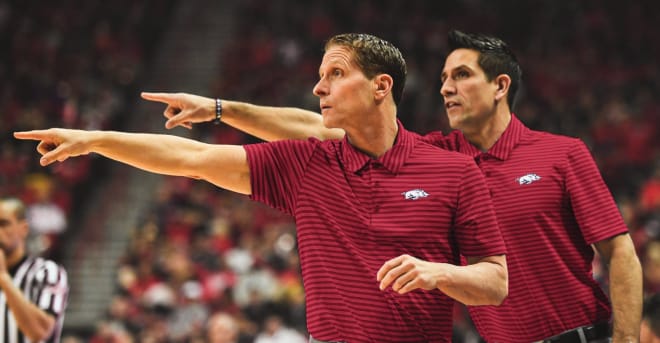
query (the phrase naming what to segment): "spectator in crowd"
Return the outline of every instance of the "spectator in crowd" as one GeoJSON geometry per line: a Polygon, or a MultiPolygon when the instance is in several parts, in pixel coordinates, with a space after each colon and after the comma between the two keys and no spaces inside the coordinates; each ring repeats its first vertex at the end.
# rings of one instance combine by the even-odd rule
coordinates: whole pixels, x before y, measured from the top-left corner
{"type": "Polygon", "coordinates": [[[261,333],[256,336],[255,343],[306,343],[307,339],[296,331],[285,326],[281,318],[275,315],[271,315],[265,320],[263,329],[261,333]]]}
{"type": "Polygon", "coordinates": [[[208,320],[207,325],[207,337],[209,343],[238,343],[239,333],[239,324],[230,314],[222,312],[213,314],[208,320]]]}

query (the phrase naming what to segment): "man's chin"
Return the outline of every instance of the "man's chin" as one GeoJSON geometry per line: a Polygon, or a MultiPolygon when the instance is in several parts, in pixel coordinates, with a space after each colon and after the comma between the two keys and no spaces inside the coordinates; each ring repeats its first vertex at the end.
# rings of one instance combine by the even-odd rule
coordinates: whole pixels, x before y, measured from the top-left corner
{"type": "Polygon", "coordinates": [[[326,128],[331,129],[336,128],[340,128],[337,123],[332,120],[331,120],[324,116],[323,119],[323,124],[326,128]]]}
{"type": "Polygon", "coordinates": [[[462,118],[457,115],[453,116],[452,115],[448,115],[448,122],[450,127],[455,130],[460,130],[462,127],[463,122],[462,118]]]}

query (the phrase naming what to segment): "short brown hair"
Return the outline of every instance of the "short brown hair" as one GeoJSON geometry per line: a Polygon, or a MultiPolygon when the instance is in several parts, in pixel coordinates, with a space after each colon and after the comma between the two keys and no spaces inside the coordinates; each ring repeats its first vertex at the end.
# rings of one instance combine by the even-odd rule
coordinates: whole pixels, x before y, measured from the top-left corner
{"type": "Polygon", "coordinates": [[[354,52],[356,62],[359,67],[367,78],[371,79],[379,74],[389,74],[393,79],[392,94],[396,105],[401,100],[406,79],[407,72],[406,63],[399,49],[389,42],[385,40],[372,35],[360,33],[346,33],[331,37],[327,42],[325,46],[326,51],[333,46],[345,46],[354,52]]]}

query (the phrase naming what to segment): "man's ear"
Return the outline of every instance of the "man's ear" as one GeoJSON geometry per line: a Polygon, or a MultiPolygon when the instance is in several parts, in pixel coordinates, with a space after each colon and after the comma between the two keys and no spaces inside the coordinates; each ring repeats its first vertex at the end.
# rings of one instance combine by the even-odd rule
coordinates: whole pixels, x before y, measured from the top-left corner
{"type": "Polygon", "coordinates": [[[497,86],[495,97],[496,101],[498,101],[502,99],[506,99],[511,83],[511,79],[508,75],[504,74],[500,74],[495,78],[495,82],[497,86]]]}
{"type": "Polygon", "coordinates": [[[387,95],[391,93],[393,85],[393,79],[390,75],[386,74],[379,74],[374,77],[374,85],[375,91],[374,93],[376,100],[380,100],[385,99],[387,95]]]}

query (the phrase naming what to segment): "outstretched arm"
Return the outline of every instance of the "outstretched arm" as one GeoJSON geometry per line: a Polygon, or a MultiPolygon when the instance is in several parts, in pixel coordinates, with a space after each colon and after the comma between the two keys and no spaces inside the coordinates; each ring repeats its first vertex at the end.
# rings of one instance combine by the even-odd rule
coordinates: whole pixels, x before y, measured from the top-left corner
{"type": "MultiPolygon", "coordinates": [[[[267,141],[290,139],[305,139],[311,137],[315,137],[323,140],[344,137],[344,132],[340,129],[328,129],[324,125],[320,114],[298,108],[286,107],[275,107],[259,106],[247,103],[226,100],[222,100],[222,122],[247,133],[267,141]]],[[[167,105],[163,115],[168,119],[165,126],[169,129],[179,126],[190,128],[192,124],[211,121],[215,119],[216,111],[216,103],[214,99],[183,93],[153,93],[143,92],[142,97],[147,100],[161,102],[167,105]]]]}
{"type": "Polygon", "coordinates": [[[468,258],[469,266],[459,266],[446,263],[438,263],[421,260],[409,255],[402,255],[384,263],[377,274],[377,281],[380,281],[380,289],[383,290],[391,285],[393,290],[401,294],[417,289],[433,290],[438,289],[452,298],[466,305],[500,305],[508,294],[508,277],[506,261],[504,255],[468,258]]]}
{"type": "Polygon", "coordinates": [[[629,234],[622,234],[617,236],[595,243],[596,248],[601,256],[605,259],[609,267],[610,294],[613,310],[613,334],[612,343],[627,342],[639,342],[639,336],[643,301],[642,280],[642,273],[639,260],[636,255],[632,240],[629,234]]]}
{"type": "Polygon", "coordinates": [[[63,161],[69,158],[94,152],[123,163],[148,171],[161,174],[189,177],[206,180],[222,188],[245,194],[251,194],[249,166],[243,146],[213,145],[170,135],[128,133],[108,131],[91,131],[60,129],[49,129],[13,133],[16,138],[41,141],[36,149],[43,155],[39,163],[45,166],[57,161],[63,161]]]}

